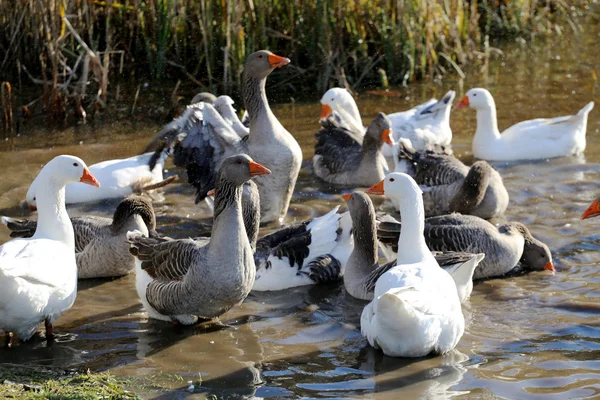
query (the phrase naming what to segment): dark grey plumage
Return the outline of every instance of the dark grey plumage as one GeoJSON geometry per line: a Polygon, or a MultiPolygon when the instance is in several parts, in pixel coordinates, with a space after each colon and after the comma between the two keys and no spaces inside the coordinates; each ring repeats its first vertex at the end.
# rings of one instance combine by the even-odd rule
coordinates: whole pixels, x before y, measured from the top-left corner
{"type": "MultiPolygon", "coordinates": [[[[533,237],[526,226],[517,222],[511,222],[497,227],[478,217],[467,215],[453,214],[425,219],[425,241],[432,251],[452,251],[482,253],[487,255],[475,272],[474,279],[481,279],[501,276],[511,271],[520,263],[525,267],[534,270],[550,269],[552,257],[550,250],[545,244],[533,237]]],[[[378,227],[378,237],[380,241],[395,252],[401,228],[401,223],[381,222],[378,227]]]]}
{"type": "MultiPolygon", "coordinates": [[[[135,270],[135,260],[129,253],[129,247],[125,241],[125,234],[131,230],[138,230],[147,236],[154,236],[156,226],[154,210],[151,203],[145,198],[138,196],[130,196],[119,203],[112,218],[93,216],[72,217],[71,220],[75,236],[75,250],[79,279],[123,276],[135,270]]],[[[20,220],[4,217],[3,221],[11,231],[11,237],[32,237],[37,227],[37,221],[26,220],[20,220]]]]}
{"type": "Polygon", "coordinates": [[[421,152],[417,152],[405,141],[400,141],[397,145],[398,156],[396,168],[397,172],[403,170],[415,179],[417,183],[423,187],[423,196],[425,212],[428,217],[456,212],[478,216],[487,219],[503,214],[508,205],[509,197],[499,173],[485,161],[477,161],[469,168],[452,155],[447,153],[443,147],[439,150],[428,150],[421,152]]]}
{"type": "Polygon", "coordinates": [[[381,151],[384,141],[382,136],[385,130],[391,132],[391,123],[385,114],[379,113],[369,125],[361,145],[349,130],[340,126],[335,120],[335,118],[331,116],[321,122],[322,128],[316,135],[315,154],[313,158],[313,166],[316,175],[325,181],[334,184],[354,187],[359,186],[370,186],[382,180],[387,172],[387,163],[381,151]]]}

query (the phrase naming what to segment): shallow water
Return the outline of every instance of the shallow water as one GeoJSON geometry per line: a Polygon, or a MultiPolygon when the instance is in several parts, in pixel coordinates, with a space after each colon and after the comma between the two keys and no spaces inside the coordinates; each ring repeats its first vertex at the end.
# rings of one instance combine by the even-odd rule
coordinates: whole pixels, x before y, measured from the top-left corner
{"type": "MultiPolygon", "coordinates": [[[[202,398],[209,394],[225,397],[320,397],[427,398],[465,397],[474,398],[596,398],[600,392],[600,270],[599,220],[580,221],[579,216],[597,194],[600,169],[600,109],[593,110],[588,121],[588,145],[584,157],[525,163],[497,164],[511,197],[506,219],[526,222],[535,236],[549,244],[558,271],[553,275],[546,271],[505,279],[496,279],[476,284],[470,300],[463,308],[468,327],[456,350],[442,357],[408,360],[388,358],[370,348],[360,335],[359,318],[364,303],[348,297],[340,284],[292,289],[279,293],[251,294],[243,305],[224,315],[219,322],[184,329],[147,319],[135,293],[133,276],[107,281],[81,281],[76,305],[55,323],[60,338],[50,346],[35,340],[12,349],[0,348],[0,361],[86,367],[140,379],[146,398],[202,398]],[[186,391],[189,381],[196,383],[193,393],[186,391]]],[[[401,97],[360,96],[358,102],[365,122],[378,111],[399,111],[455,88],[460,96],[471,86],[488,86],[497,101],[500,130],[523,119],[573,114],[596,96],[596,71],[600,58],[595,46],[599,30],[590,25],[580,39],[539,46],[533,51],[512,47],[499,59],[491,62],[487,72],[472,71],[463,82],[447,79],[441,84],[427,83],[399,89],[401,97]]],[[[139,151],[160,126],[123,123],[94,130],[85,126],[56,133],[32,132],[5,142],[0,157],[3,168],[0,181],[0,212],[13,216],[29,215],[18,205],[41,165],[55,155],[68,152],[82,157],[89,164],[111,158],[127,157],[139,151]]],[[[306,156],[287,221],[320,215],[343,202],[338,194],[313,179],[308,168],[320,105],[315,104],[280,104],[273,107],[283,124],[298,138],[306,156]]],[[[196,234],[209,210],[193,204],[193,190],[181,182],[167,188],[164,202],[155,203],[161,233],[178,237],[196,234]]],[[[455,152],[467,161],[474,127],[473,110],[452,113],[455,152]]],[[[110,216],[118,201],[69,208],[71,215],[86,213],[110,216]]],[[[9,237],[2,228],[0,238],[3,243],[9,237]]]]}

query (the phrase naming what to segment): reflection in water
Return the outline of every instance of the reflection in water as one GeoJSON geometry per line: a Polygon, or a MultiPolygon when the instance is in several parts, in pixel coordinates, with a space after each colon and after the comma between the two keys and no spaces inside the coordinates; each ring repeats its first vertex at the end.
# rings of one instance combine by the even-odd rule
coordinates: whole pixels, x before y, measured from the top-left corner
{"type": "MultiPolygon", "coordinates": [[[[580,221],[579,216],[597,194],[600,178],[600,110],[591,112],[588,124],[588,147],[584,156],[523,163],[496,163],[511,197],[506,219],[526,222],[534,235],[551,246],[557,273],[537,272],[507,279],[497,279],[476,283],[470,302],[463,307],[468,329],[455,351],[445,356],[412,360],[390,359],[368,347],[360,334],[359,319],[365,303],[347,296],[341,284],[293,289],[278,293],[254,293],[239,307],[226,314],[220,324],[208,323],[187,329],[147,319],[136,296],[133,275],[116,280],[81,281],[76,305],[56,322],[56,332],[66,335],[50,345],[35,340],[12,349],[0,348],[0,361],[63,366],[81,366],[136,378],[147,378],[152,382],[144,398],[202,398],[210,393],[220,397],[347,397],[366,396],[385,399],[470,397],[483,398],[569,398],[598,397],[600,392],[600,329],[595,322],[600,312],[600,233],[598,220],[580,221]],[[190,380],[195,387],[188,393],[190,380]]],[[[500,130],[522,120],[571,114],[594,97],[597,83],[590,76],[600,63],[600,54],[594,49],[599,27],[590,24],[580,39],[564,41],[532,50],[507,51],[503,59],[491,63],[487,74],[468,76],[464,82],[444,81],[444,85],[420,84],[401,90],[405,97],[381,98],[361,94],[358,103],[366,122],[379,111],[390,112],[405,109],[449,90],[486,85],[496,98],[500,130]]],[[[140,150],[160,127],[122,125],[94,130],[84,126],[55,134],[26,134],[8,141],[0,155],[3,171],[0,183],[0,213],[12,216],[30,216],[30,211],[18,206],[41,165],[57,154],[71,153],[91,164],[105,159],[127,157],[140,150]]],[[[291,127],[304,151],[305,160],[286,222],[321,215],[342,202],[337,190],[315,179],[310,172],[310,160],[320,104],[300,105],[283,105],[273,108],[285,126],[291,127]]],[[[155,203],[158,225],[163,233],[177,237],[195,236],[211,229],[205,204],[194,205],[193,189],[181,182],[167,187],[164,202],[155,203]]],[[[452,112],[455,154],[471,163],[470,145],[475,127],[474,112],[452,112]]],[[[117,200],[69,207],[70,216],[90,213],[111,216],[117,200]]],[[[0,242],[8,239],[6,230],[0,230],[0,242]]]]}

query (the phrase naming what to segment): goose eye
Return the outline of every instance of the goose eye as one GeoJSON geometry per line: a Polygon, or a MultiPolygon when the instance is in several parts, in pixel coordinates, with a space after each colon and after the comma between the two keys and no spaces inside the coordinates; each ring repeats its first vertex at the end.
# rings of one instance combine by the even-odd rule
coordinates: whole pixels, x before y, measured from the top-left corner
{"type": "Polygon", "coordinates": [[[475,93],[473,94],[474,98],[477,94],[475,93]]]}
{"type": "Polygon", "coordinates": [[[239,160],[238,159],[237,164],[242,164],[242,162],[243,161],[239,160]]]}
{"type": "Polygon", "coordinates": [[[390,182],[394,182],[395,179],[394,178],[390,178],[389,180],[390,182]]]}
{"type": "Polygon", "coordinates": [[[263,55],[261,54],[257,56],[260,58],[263,58],[263,55]]]}
{"type": "Polygon", "coordinates": [[[377,126],[379,128],[381,128],[381,124],[378,123],[377,126]]]}
{"type": "Polygon", "coordinates": [[[332,98],[331,100],[333,103],[334,99],[334,98],[332,98]]]}
{"type": "Polygon", "coordinates": [[[33,201],[36,201],[36,197],[35,198],[34,196],[33,201]]]}
{"type": "Polygon", "coordinates": [[[80,165],[77,163],[73,163],[73,166],[77,167],[80,165]]]}

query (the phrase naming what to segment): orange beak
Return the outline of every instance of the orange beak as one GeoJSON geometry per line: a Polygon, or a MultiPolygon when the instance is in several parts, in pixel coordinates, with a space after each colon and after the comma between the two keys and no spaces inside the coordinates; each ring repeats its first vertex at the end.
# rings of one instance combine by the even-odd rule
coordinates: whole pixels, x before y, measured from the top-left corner
{"type": "Polygon", "coordinates": [[[36,209],[38,208],[34,205],[28,205],[29,210],[34,211],[38,210],[36,209]]]}
{"type": "Polygon", "coordinates": [[[82,183],[88,184],[96,187],[100,187],[100,183],[99,182],[91,173],[87,167],[84,167],[84,171],[80,181],[82,183]]]}
{"type": "Polygon", "coordinates": [[[215,189],[214,188],[210,190],[207,193],[208,196],[214,197],[215,193],[215,189]]]}
{"type": "Polygon", "coordinates": [[[389,145],[392,146],[394,145],[394,142],[392,138],[392,131],[389,129],[385,129],[382,134],[382,140],[389,145]]]}
{"type": "Polygon", "coordinates": [[[469,100],[467,95],[466,94],[456,106],[456,109],[460,109],[469,107],[470,105],[469,100]]]}
{"type": "Polygon", "coordinates": [[[595,217],[600,216],[600,204],[598,200],[594,200],[591,205],[587,208],[581,216],[581,219],[584,220],[586,219],[595,217]]]}
{"type": "Polygon", "coordinates": [[[267,175],[271,173],[271,171],[267,168],[258,163],[254,162],[255,161],[251,161],[249,162],[250,176],[254,176],[267,175]]]}
{"type": "Polygon", "coordinates": [[[553,265],[552,261],[549,261],[544,267],[545,270],[554,271],[555,271],[554,265],[553,265]]]}
{"type": "Polygon", "coordinates": [[[321,110],[320,116],[320,120],[323,120],[330,116],[332,114],[332,110],[330,106],[326,104],[323,104],[321,110]]]}
{"type": "Polygon", "coordinates": [[[273,54],[269,54],[268,58],[271,68],[276,68],[284,66],[290,63],[290,59],[273,54]]]}
{"type": "Polygon", "coordinates": [[[349,201],[352,195],[351,193],[345,193],[347,194],[343,194],[342,197],[346,202],[349,201]]]}
{"type": "Polygon", "coordinates": [[[384,180],[383,180],[378,183],[370,187],[367,191],[367,193],[371,194],[384,195],[384,180]]]}

